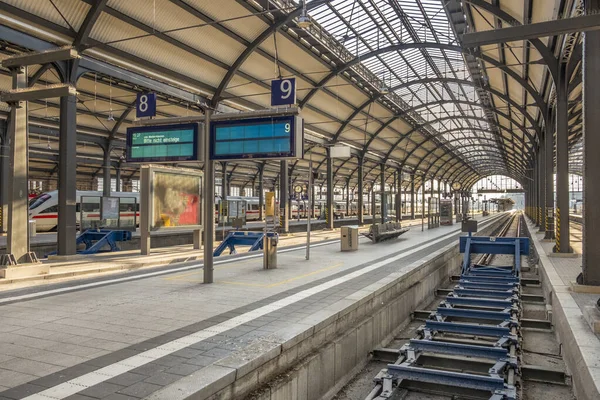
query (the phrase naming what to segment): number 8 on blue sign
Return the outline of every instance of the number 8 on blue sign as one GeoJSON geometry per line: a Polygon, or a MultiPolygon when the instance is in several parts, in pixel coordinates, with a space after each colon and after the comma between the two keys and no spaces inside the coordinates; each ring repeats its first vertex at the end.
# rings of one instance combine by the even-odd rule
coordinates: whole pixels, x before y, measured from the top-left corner
{"type": "Polygon", "coordinates": [[[273,80],[271,83],[271,106],[292,105],[296,104],[296,78],[284,78],[286,79],[273,80]]]}
{"type": "Polygon", "coordinates": [[[136,108],[136,118],[150,117],[154,117],[156,114],[156,93],[140,93],[137,95],[136,108]]]}

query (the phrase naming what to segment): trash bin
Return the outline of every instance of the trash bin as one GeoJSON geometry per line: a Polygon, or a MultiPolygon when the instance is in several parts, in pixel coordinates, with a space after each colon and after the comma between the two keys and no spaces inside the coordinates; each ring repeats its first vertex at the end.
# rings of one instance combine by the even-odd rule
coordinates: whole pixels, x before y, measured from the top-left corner
{"type": "Polygon", "coordinates": [[[263,251],[264,249],[263,269],[272,269],[277,268],[277,248],[278,238],[276,234],[271,236],[267,235],[264,239],[263,251]]]}
{"type": "Polygon", "coordinates": [[[358,250],[358,239],[359,231],[358,226],[341,226],[341,251],[353,251],[358,250]]]}
{"type": "Polygon", "coordinates": [[[36,236],[37,232],[37,221],[35,220],[29,220],[29,233],[31,237],[32,237],[36,236]]]}

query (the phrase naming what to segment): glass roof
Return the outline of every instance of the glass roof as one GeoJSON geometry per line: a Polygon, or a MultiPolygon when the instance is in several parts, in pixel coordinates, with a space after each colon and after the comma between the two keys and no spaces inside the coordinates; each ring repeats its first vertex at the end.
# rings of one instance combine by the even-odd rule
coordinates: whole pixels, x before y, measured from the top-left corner
{"type": "MultiPolygon", "coordinates": [[[[447,50],[422,48],[388,52],[364,60],[361,64],[373,73],[405,103],[404,107],[415,108],[425,122],[443,119],[430,125],[429,133],[446,132],[438,138],[468,161],[471,156],[492,152],[502,155],[496,136],[492,134],[474,86],[461,84],[456,81],[471,80],[462,53],[447,50]],[[397,89],[393,89],[408,82],[416,83],[397,89]],[[424,79],[436,79],[432,82],[414,82],[424,79]],[[449,82],[443,79],[454,80],[449,82]]],[[[382,48],[401,43],[417,43],[424,42],[457,45],[456,39],[441,0],[333,0],[326,6],[320,7],[311,12],[311,17],[355,56],[360,56],[382,48]]]]}

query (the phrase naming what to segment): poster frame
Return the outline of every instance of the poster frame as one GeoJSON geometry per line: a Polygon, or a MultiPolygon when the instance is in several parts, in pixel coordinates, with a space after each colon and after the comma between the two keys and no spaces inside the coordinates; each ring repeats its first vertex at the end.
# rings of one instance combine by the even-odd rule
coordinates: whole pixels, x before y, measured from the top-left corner
{"type": "Polygon", "coordinates": [[[202,172],[198,170],[149,164],[142,166],[141,183],[142,188],[141,197],[142,201],[141,206],[141,213],[140,228],[152,232],[171,232],[195,230],[203,230],[203,225],[202,221],[205,201],[202,190],[204,182],[202,172]],[[198,223],[194,225],[187,225],[170,227],[160,226],[153,226],[154,199],[155,187],[155,178],[157,173],[189,176],[198,178],[199,182],[198,189],[198,195],[200,199],[200,209],[198,213],[198,223]]]}

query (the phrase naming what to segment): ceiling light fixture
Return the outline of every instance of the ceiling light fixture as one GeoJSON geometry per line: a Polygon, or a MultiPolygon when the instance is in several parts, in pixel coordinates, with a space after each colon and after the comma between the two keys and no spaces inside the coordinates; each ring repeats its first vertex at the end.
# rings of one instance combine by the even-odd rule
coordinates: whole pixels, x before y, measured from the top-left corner
{"type": "Polygon", "coordinates": [[[306,0],[302,0],[302,9],[301,14],[298,18],[298,20],[297,24],[299,28],[305,29],[309,28],[312,24],[312,22],[309,16],[308,15],[306,5],[306,0]]]}

